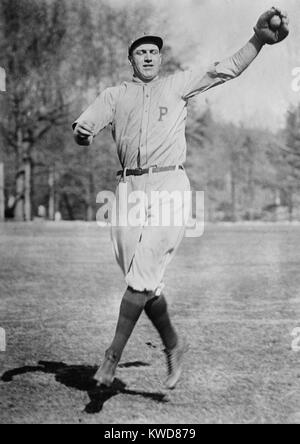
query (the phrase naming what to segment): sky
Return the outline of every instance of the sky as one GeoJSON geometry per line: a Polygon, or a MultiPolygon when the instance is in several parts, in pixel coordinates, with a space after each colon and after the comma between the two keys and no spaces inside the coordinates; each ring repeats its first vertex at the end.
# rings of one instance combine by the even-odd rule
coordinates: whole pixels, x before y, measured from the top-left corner
{"type": "Polygon", "coordinates": [[[271,7],[276,6],[287,11],[290,18],[290,35],[285,41],[273,46],[266,45],[255,61],[239,78],[197,97],[197,104],[201,107],[208,101],[216,116],[222,119],[251,126],[267,128],[275,131],[284,125],[286,113],[290,106],[300,103],[300,92],[293,91],[292,84],[294,78],[292,74],[294,68],[300,67],[300,0],[277,0],[276,4],[271,4],[269,0],[159,0],[168,15],[170,25],[165,36],[172,46],[176,55],[180,58],[186,67],[196,64],[202,69],[214,62],[230,56],[244,45],[253,34],[253,28],[260,14],[271,7]]]}
{"type": "MultiPolygon", "coordinates": [[[[220,60],[232,55],[244,45],[253,36],[253,28],[261,14],[271,7],[276,6],[287,11],[290,18],[290,36],[282,43],[272,46],[265,46],[259,56],[241,77],[197,97],[196,104],[200,108],[204,108],[208,102],[217,118],[236,123],[241,123],[248,126],[267,128],[275,131],[284,126],[287,111],[291,105],[300,104],[300,92],[293,91],[292,86],[293,77],[292,70],[300,66],[300,0],[278,0],[275,4],[268,0],[152,0],[158,21],[153,23],[153,30],[163,36],[172,47],[174,53],[187,69],[196,64],[199,69],[200,74],[213,62],[220,60]],[[167,18],[167,26],[159,24],[162,16],[167,18]]],[[[128,4],[128,0],[114,0],[118,3],[128,4]]]]}

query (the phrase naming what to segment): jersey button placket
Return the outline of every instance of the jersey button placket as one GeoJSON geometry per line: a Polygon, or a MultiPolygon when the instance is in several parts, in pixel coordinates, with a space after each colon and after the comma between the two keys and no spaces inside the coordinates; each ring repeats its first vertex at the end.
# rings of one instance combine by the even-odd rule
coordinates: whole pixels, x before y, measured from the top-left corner
{"type": "Polygon", "coordinates": [[[144,101],[143,114],[142,120],[141,137],[140,147],[141,159],[141,164],[144,166],[147,162],[147,129],[148,121],[149,109],[150,97],[150,93],[148,85],[144,85],[143,88],[144,101]]]}

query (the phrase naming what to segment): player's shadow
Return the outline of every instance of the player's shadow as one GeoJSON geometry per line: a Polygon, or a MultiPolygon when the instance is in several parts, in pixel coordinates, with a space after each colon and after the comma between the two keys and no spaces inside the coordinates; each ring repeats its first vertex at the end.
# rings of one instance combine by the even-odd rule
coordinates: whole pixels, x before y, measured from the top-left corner
{"type": "MultiPolygon", "coordinates": [[[[151,399],[157,402],[167,402],[165,394],[157,392],[147,392],[127,389],[125,383],[116,377],[110,388],[102,387],[98,387],[94,376],[98,368],[94,366],[73,365],[69,365],[59,362],[39,361],[38,366],[26,366],[8,371],[2,375],[1,380],[4,382],[12,382],[15,376],[31,373],[40,372],[55,375],[55,380],[60,383],[68,387],[87,392],[90,399],[89,404],[85,407],[84,411],[89,414],[95,414],[101,412],[106,401],[119,394],[125,394],[133,396],[141,396],[145,398],[151,399]]],[[[123,368],[134,367],[148,366],[149,364],[138,362],[120,364],[119,367],[123,368]]]]}

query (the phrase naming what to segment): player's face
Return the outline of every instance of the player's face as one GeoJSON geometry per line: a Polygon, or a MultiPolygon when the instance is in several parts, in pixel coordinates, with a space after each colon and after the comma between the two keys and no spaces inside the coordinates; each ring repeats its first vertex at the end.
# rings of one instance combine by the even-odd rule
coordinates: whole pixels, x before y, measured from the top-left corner
{"type": "Polygon", "coordinates": [[[132,55],[129,59],[134,71],[134,74],[140,79],[145,82],[149,82],[156,78],[159,72],[161,64],[161,55],[159,49],[155,44],[147,43],[148,44],[143,44],[135,48],[132,55]]]}

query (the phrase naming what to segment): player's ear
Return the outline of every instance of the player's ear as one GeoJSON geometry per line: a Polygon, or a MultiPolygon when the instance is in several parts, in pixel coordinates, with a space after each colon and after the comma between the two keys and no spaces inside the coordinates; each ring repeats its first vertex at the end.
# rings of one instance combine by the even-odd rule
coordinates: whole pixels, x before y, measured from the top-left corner
{"type": "Polygon", "coordinates": [[[128,61],[131,66],[133,65],[133,62],[132,57],[130,54],[128,57],[128,61]]]}

